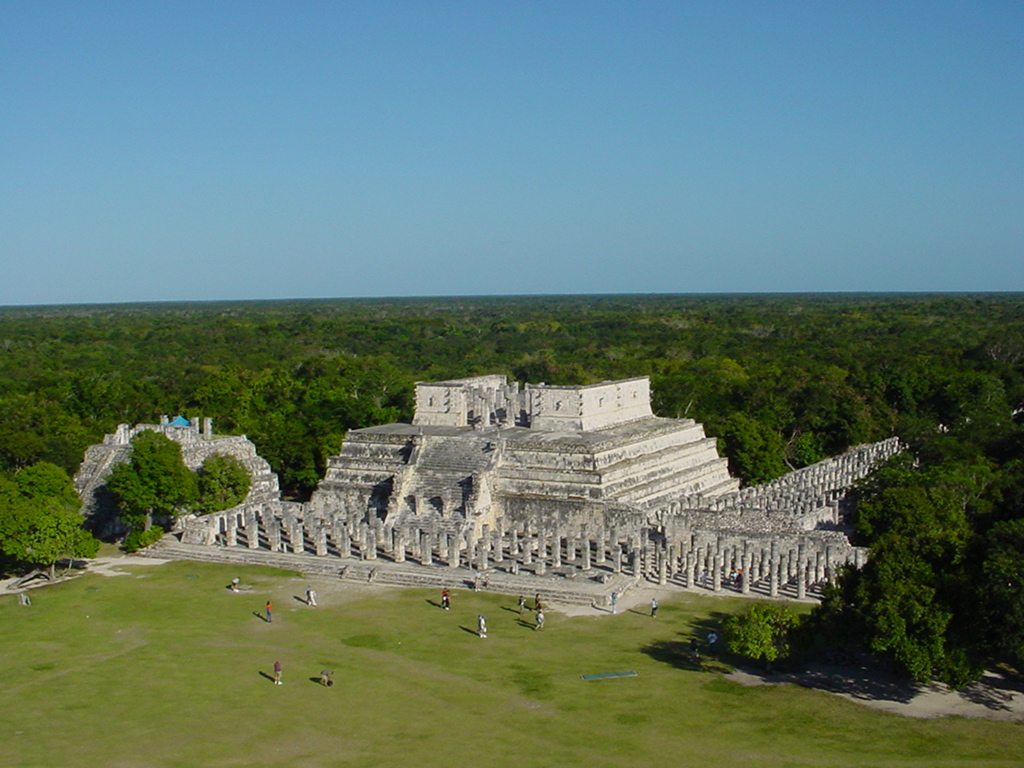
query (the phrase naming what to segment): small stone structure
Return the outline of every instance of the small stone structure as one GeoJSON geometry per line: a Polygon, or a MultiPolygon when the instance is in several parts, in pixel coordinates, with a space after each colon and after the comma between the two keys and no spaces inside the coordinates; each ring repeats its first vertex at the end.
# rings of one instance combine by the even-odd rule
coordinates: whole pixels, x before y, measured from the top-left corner
{"type": "Polygon", "coordinates": [[[266,461],[258,455],[255,445],[244,436],[215,435],[211,418],[186,420],[181,417],[173,419],[163,416],[159,424],[119,425],[116,432],[105,437],[103,443],[89,447],[74,479],[75,487],[83,501],[83,512],[87,517],[102,521],[99,533],[103,535],[113,535],[119,532],[120,525],[116,519],[116,505],[105,485],[106,479],[116,465],[130,459],[132,448],[131,441],[134,436],[145,430],[161,433],[181,445],[183,462],[192,471],[198,470],[206,459],[215,454],[230,455],[239,460],[249,472],[251,483],[244,505],[278,503],[280,493],[277,476],[266,461]]]}
{"type": "MultiPolygon", "coordinates": [[[[418,384],[413,424],[389,424],[350,431],[308,503],[281,502],[275,482],[261,482],[244,504],[228,511],[182,520],[181,542],[211,551],[247,551],[256,559],[283,552],[336,561],[339,573],[379,574],[374,563],[421,565],[427,581],[441,572],[463,568],[513,577],[540,576],[613,582],[645,580],[745,593],[755,589],[774,597],[785,592],[801,599],[844,564],[861,564],[867,555],[838,530],[841,502],[851,485],[901,448],[896,438],[864,446],[762,485],[741,489],[699,423],[653,416],[647,377],[582,386],[517,385],[498,375],[418,384]]],[[[94,445],[83,464],[109,466],[127,457],[109,449],[101,458],[94,445]]],[[[122,428],[103,445],[122,446],[139,428],[122,428]]]]}

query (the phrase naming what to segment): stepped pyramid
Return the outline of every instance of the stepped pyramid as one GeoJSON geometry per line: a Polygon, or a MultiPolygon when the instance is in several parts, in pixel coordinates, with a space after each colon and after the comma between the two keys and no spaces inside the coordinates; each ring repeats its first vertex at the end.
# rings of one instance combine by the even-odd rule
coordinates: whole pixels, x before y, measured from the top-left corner
{"type": "Polygon", "coordinates": [[[729,476],[726,460],[718,455],[715,439],[706,437],[702,426],[693,421],[659,418],[651,413],[649,380],[645,377],[584,386],[509,385],[504,376],[490,376],[417,384],[415,417],[412,424],[390,424],[349,431],[339,455],[330,458],[327,473],[310,503],[321,511],[363,509],[391,525],[434,518],[455,518],[480,525],[536,513],[537,506],[573,508],[583,514],[594,505],[652,506],[695,495],[709,498],[737,491],[739,481],[729,476]]]}

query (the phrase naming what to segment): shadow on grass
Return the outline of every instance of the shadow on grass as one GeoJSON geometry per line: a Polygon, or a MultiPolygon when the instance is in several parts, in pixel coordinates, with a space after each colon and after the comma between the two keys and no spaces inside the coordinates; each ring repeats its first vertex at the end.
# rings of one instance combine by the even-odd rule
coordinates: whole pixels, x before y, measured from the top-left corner
{"type": "MultiPolygon", "coordinates": [[[[722,633],[722,622],[729,615],[722,612],[714,612],[707,617],[692,624],[690,632],[680,633],[674,639],[655,641],[640,649],[655,660],[682,670],[727,673],[741,660],[725,653],[723,642],[719,639],[715,644],[709,644],[707,638],[713,634],[720,637],[722,633]],[[696,639],[696,655],[694,655],[693,643],[696,639]]],[[[640,611],[644,616],[649,613],[640,611]]]]}
{"type": "Polygon", "coordinates": [[[266,672],[261,670],[258,674],[272,683],[274,682],[274,678],[272,674],[266,672]]]}
{"type": "Polygon", "coordinates": [[[263,612],[257,611],[253,611],[253,615],[258,618],[265,623],[272,623],[272,620],[266,616],[263,612]]]}
{"type": "Polygon", "coordinates": [[[468,633],[475,636],[479,636],[477,630],[464,626],[460,625],[459,628],[468,633]]]}
{"type": "Polygon", "coordinates": [[[880,666],[871,662],[862,664],[844,666],[820,664],[810,664],[806,671],[768,676],[764,679],[770,682],[789,682],[807,688],[848,695],[858,699],[869,700],[880,700],[904,703],[908,703],[920,692],[921,688],[907,679],[896,676],[880,666]]]}
{"type": "Polygon", "coordinates": [[[726,667],[711,659],[705,659],[698,656],[695,660],[691,655],[690,640],[659,640],[642,647],[641,651],[657,661],[668,664],[677,669],[691,671],[727,671],[726,667]]]}
{"type": "Polygon", "coordinates": [[[1014,694],[1024,692],[1024,686],[1019,679],[1008,677],[998,672],[988,671],[983,674],[981,679],[970,684],[960,691],[960,695],[969,701],[983,706],[991,710],[1010,711],[1014,694]]]}

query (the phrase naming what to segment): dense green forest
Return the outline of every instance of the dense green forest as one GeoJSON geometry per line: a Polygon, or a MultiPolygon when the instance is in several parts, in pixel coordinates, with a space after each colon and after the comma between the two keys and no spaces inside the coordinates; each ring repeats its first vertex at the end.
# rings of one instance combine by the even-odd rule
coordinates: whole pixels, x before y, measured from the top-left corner
{"type": "Polygon", "coordinates": [[[286,494],[301,499],[311,492],[347,429],[411,418],[413,382],[497,372],[528,383],[571,384],[649,375],[658,415],[695,418],[720,440],[734,473],[750,483],[762,482],[865,442],[897,434],[912,447],[911,459],[889,469],[864,489],[856,536],[874,549],[871,566],[846,579],[820,612],[834,626],[852,623],[862,630],[864,642],[916,676],[960,679],[988,655],[1024,662],[1024,600],[1016,565],[1024,551],[1024,294],[856,295],[633,296],[340,300],[0,308],[0,469],[10,476],[44,461],[74,473],[86,447],[122,423],[154,422],[160,414],[213,417],[218,432],[246,433],[279,475],[286,494]]]}

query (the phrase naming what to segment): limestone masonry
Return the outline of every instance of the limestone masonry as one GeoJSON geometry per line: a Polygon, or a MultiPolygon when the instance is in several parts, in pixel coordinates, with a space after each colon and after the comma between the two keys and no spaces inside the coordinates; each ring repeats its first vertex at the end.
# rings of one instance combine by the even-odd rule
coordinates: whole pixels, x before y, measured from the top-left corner
{"type": "Polygon", "coordinates": [[[155,429],[182,443],[186,464],[195,468],[212,452],[226,452],[241,458],[253,475],[253,488],[244,504],[228,511],[180,520],[180,543],[228,559],[274,562],[273,553],[293,553],[333,565],[339,575],[387,575],[383,563],[400,564],[407,580],[437,581],[439,570],[466,569],[504,583],[508,590],[527,589],[526,577],[548,577],[612,585],[593,599],[601,604],[626,583],[645,578],[658,583],[804,597],[844,563],[860,564],[866,556],[838,529],[840,504],[849,486],[901,448],[895,438],[854,449],[843,455],[791,473],[771,483],[742,490],[699,423],[653,416],[647,377],[583,386],[518,385],[497,374],[449,381],[417,384],[415,415],[412,424],[395,423],[350,431],[308,503],[282,502],[275,477],[245,437],[213,437],[211,424],[122,426],[101,445],[90,448],[75,483],[91,512],[103,501],[103,481],[114,465],[130,456],[130,437],[142,429],[155,429]]]}

